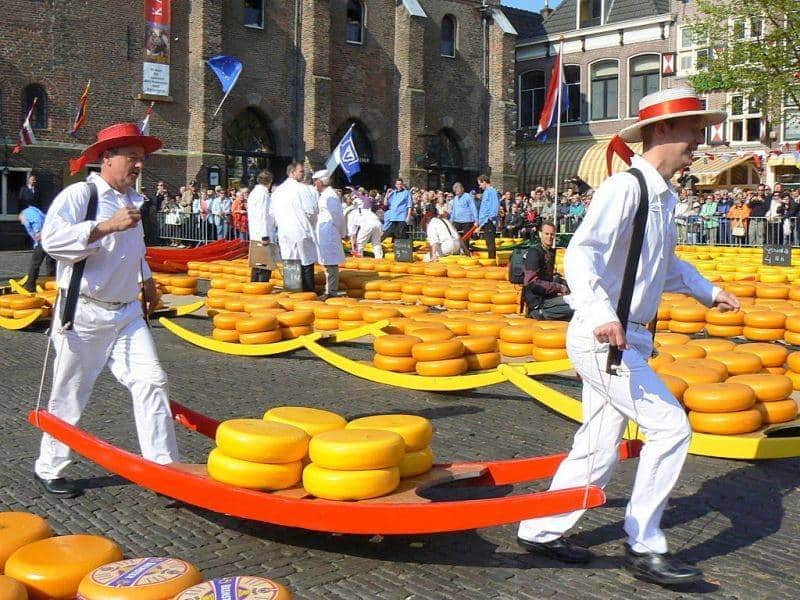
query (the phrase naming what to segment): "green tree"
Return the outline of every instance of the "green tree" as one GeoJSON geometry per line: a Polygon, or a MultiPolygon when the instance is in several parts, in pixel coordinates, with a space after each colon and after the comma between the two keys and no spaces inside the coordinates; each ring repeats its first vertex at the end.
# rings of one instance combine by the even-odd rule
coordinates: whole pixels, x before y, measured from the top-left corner
{"type": "Polygon", "coordinates": [[[774,124],[780,122],[783,103],[800,106],[800,0],[752,0],[745,2],[738,0],[698,0],[698,13],[692,24],[692,34],[698,45],[708,44],[708,63],[699,66],[697,74],[690,79],[691,83],[699,92],[724,91],[737,91],[748,95],[774,124]]]}

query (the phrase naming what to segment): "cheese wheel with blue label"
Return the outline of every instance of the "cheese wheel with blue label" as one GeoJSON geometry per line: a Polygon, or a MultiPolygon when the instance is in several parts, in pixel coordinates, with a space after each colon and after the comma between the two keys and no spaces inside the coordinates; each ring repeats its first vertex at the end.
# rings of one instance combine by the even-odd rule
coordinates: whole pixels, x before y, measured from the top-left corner
{"type": "Polygon", "coordinates": [[[204,582],[187,589],[176,596],[173,600],[291,600],[292,595],[285,587],[271,580],[265,578],[248,576],[218,578],[204,582]]]}
{"type": "Polygon", "coordinates": [[[189,563],[178,559],[166,557],[147,557],[118,561],[98,567],[83,578],[78,589],[78,600],[168,600],[189,587],[201,582],[203,578],[198,569],[189,563]]]}

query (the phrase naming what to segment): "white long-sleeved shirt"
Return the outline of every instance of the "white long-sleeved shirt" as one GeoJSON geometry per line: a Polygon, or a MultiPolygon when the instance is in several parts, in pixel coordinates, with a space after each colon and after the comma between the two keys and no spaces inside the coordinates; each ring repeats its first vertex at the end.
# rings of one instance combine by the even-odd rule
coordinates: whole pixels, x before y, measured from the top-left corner
{"type": "MultiPolygon", "coordinates": [[[[633,229],[634,217],[638,205],[639,185],[637,179],[629,173],[619,173],[607,179],[598,189],[582,223],[572,238],[565,255],[565,271],[571,293],[568,303],[584,318],[591,328],[619,320],[616,310],[633,229]]],[[[663,290],[685,293],[693,296],[709,307],[720,290],[703,277],[695,268],[675,256],[676,235],[673,211],[677,202],[676,191],[649,162],[637,155],[633,157],[632,166],[641,169],[647,183],[649,199],[649,208],[642,251],[636,276],[629,318],[629,322],[646,323],[655,318],[663,290]]]]}
{"type": "Polygon", "coordinates": [[[262,184],[258,184],[253,189],[248,196],[247,205],[247,211],[249,235],[251,240],[260,241],[265,237],[268,237],[274,241],[275,235],[275,230],[274,220],[270,213],[270,205],[271,197],[268,188],[262,184]]]}
{"type": "Polygon", "coordinates": [[[118,209],[126,207],[142,208],[143,198],[132,187],[124,194],[114,190],[98,173],[93,173],[86,179],[97,186],[98,194],[97,218],[91,221],[85,221],[90,194],[89,186],[83,182],[72,184],[57,195],[48,211],[42,232],[42,243],[45,251],[57,261],[57,284],[60,289],[68,289],[73,267],[76,262],[86,259],[80,290],[81,294],[106,302],[130,302],[135,301],[140,290],[140,268],[145,279],[151,278],[151,272],[144,258],[146,250],[141,221],[137,226],[122,232],[112,233],[89,244],[90,231],[100,222],[110,219],[118,209]]]}
{"type": "Polygon", "coordinates": [[[440,244],[441,254],[443,256],[451,255],[458,246],[459,242],[459,237],[453,224],[440,217],[436,217],[431,219],[427,227],[426,232],[427,239],[429,246],[436,244],[440,244]]]}

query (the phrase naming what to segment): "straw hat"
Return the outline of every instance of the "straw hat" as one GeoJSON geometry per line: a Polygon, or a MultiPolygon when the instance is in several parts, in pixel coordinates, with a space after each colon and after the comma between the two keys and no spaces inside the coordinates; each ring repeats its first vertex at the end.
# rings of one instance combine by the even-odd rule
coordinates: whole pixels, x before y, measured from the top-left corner
{"type": "Polygon", "coordinates": [[[88,164],[96,162],[104,151],[125,146],[140,146],[144,148],[145,154],[150,154],[162,147],[162,142],[158,137],[142,135],[137,124],[133,123],[119,123],[98,131],[96,142],[85,149],[78,158],[70,160],[70,172],[73,176],[88,164]]]}

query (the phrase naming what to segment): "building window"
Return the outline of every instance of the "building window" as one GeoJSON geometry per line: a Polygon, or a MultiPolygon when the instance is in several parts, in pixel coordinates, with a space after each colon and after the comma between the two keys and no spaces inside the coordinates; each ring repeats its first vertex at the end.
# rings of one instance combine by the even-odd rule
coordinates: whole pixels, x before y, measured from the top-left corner
{"type": "Polygon", "coordinates": [[[729,110],[730,115],[728,120],[730,133],[729,138],[732,143],[758,143],[761,139],[761,114],[756,102],[743,95],[734,95],[730,97],[729,110]]]}
{"type": "Polygon", "coordinates": [[[22,110],[24,119],[36,99],[36,104],[31,117],[31,125],[33,129],[48,129],[48,97],[44,87],[38,84],[30,84],[24,89],[23,96],[22,110]]]}
{"type": "Polygon", "coordinates": [[[244,26],[263,29],[264,25],[264,18],[265,0],[244,0],[244,26]]]}
{"type": "Polygon", "coordinates": [[[363,44],[364,24],[364,5],[358,0],[348,0],[346,17],[347,23],[346,42],[356,44],[363,44]]]}
{"type": "Polygon", "coordinates": [[[643,97],[660,89],[660,56],[656,54],[649,54],[635,57],[631,59],[629,73],[629,88],[628,92],[629,100],[629,116],[633,117],[637,115],[639,103],[643,97]]]}
{"type": "Polygon", "coordinates": [[[709,56],[708,44],[702,40],[698,40],[694,34],[690,26],[680,27],[679,34],[679,48],[677,64],[678,66],[678,75],[684,77],[692,75],[698,71],[707,68],[709,56]]]}
{"type": "Polygon", "coordinates": [[[591,120],[618,119],[618,73],[619,69],[617,61],[604,61],[593,64],[591,68],[591,120]]]}
{"type": "Polygon", "coordinates": [[[569,105],[566,112],[561,117],[562,123],[573,123],[581,121],[580,66],[574,65],[564,66],[564,82],[567,87],[567,96],[569,101],[569,105]]]}
{"type": "Polygon", "coordinates": [[[28,168],[22,168],[6,167],[0,170],[0,214],[7,215],[17,215],[24,207],[19,200],[20,193],[25,186],[32,170],[28,168]]]}
{"type": "Polygon", "coordinates": [[[533,127],[539,120],[545,101],[545,75],[544,71],[531,71],[520,75],[520,103],[519,124],[520,128],[533,127]]]}
{"type": "Polygon", "coordinates": [[[580,4],[579,27],[582,28],[596,26],[602,24],[602,0],[580,0],[580,4]]]}
{"type": "Polygon", "coordinates": [[[441,47],[440,51],[442,56],[449,57],[455,57],[456,45],[456,36],[457,26],[455,18],[451,15],[447,15],[442,19],[441,32],[441,47]]]}

